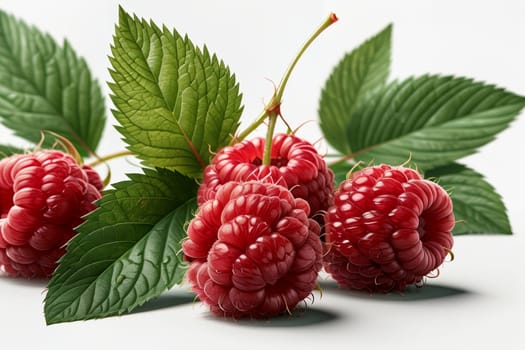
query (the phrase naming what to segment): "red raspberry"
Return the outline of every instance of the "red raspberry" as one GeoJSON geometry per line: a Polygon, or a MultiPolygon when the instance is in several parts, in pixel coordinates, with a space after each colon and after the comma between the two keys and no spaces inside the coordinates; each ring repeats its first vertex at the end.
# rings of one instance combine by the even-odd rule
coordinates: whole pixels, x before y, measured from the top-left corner
{"type": "Polygon", "coordinates": [[[271,166],[261,165],[264,151],[265,139],[260,137],[249,141],[245,141],[226,147],[217,153],[212,162],[204,171],[204,178],[198,193],[198,201],[200,205],[213,197],[220,186],[230,181],[262,180],[282,185],[288,188],[296,198],[303,198],[309,203],[311,216],[317,219],[322,224],[322,214],[332,203],[332,195],[334,188],[334,174],[327,166],[325,161],[312,144],[293,135],[279,134],[273,138],[271,160],[271,166]]]}
{"type": "Polygon", "coordinates": [[[88,166],[79,166],[71,156],[59,151],[48,150],[22,155],[16,155],[0,160],[0,270],[11,276],[34,277],[49,277],[56,267],[57,260],[65,253],[64,245],[75,233],[74,228],[82,222],[81,217],[95,208],[93,201],[101,197],[102,181],[96,172],[88,166]]]}
{"type": "Polygon", "coordinates": [[[316,284],[318,273],[322,267],[322,245],[319,237],[320,227],[316,221],[308,218],[309,207],[306,201],[293,197],[289,190],[279,185],[251,181],[249,182],[230,182],[224,185],[218,190],[214,199],[206,201],[200,208],[188,227],[188,240],[183,242],[183,251],[190,264],[187,276],[200,300],[209,305],[211,312],[226,317],[245,317],[262,318],[274,316],[291,310],[311,293],[316,284]]]}
{"type": "Polygon", "coordinates": [[[334,196],[334,204],[326,213],[326,254],[324,258],[324,268],[342,287],[373,292],[388,292],[392,290],[403,290],[407,285],[419,283],[426,275],[440,266],[453,245],[452,229],[455,223],[451,199],[445,190],[435,183],[424,179],[414,170],[402,167],[392,167],[385,164],[364,169],[352,174],[350,178],[344,181],[334,196]]]}

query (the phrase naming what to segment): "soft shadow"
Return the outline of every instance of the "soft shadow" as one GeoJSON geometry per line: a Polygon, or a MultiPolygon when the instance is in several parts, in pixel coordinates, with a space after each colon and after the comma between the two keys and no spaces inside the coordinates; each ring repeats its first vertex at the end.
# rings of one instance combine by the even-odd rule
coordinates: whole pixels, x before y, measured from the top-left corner
{"type": "Polygon", "coordinates": [[[193,303],[195,300],[195,295],[191,293],[170,293],[161,295],[155,299],[151,300],[140,306],[134,309],[130,314],[133,314],[147,312],[174,307],[186,304],[193,303]]]}
{"type": "Polygon", "coordinates": [[[241,319],[221,318],[211,314],[207,315],[208,319],[216,321],[230,323],[236,326],[260,327],[265,328],[305,327],[335,322],[343,317],[339,314],[330,310],[309,307],[306,309],[295,309],[291,315],[283,315],[265,319],[241,319]]]}
{"type": "Polygon", "coordinates": [[[420,287],[410,285],[403,292],[377,293],[372,293],[348,290],[339,287],[335,281],[323,281],[319,283],[323,290],[353,297],[370,300],[391,301],[410,302],[408,301],[428,300],[442,298],[447,298],[462,297],[476,294],[471,291],[461,288],[436,284],[426,284],[420,287]]]}
{"type": "Polygon", "coordinates": [[[19,277],[11,277],[4,275],[0,275],[0,280],[4,283],[9,284],[29,287],[38,288],[43,290],[47,288],[47,285],[49,281],[49,279],[43,278],[36,278],[30,279],[19,277]]]}

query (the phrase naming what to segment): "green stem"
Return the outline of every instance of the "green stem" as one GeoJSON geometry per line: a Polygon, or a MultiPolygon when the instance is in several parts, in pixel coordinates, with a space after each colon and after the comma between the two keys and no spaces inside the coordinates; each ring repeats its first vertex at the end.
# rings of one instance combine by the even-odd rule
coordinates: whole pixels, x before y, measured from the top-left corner
{"type": "Polygon", "coordinates": [[[287,69],[271,99],[259,116],[243,131],[232,140],[232,143],[238,142],[244,139],[266,120],[266,118],[270,116],[274,113],[278,116],[280,115],[280,107],[283,94],[290,76],[300,58],[313,41],[327,28],[338,20],[337,16],[333,13],[330,13],[329,15],[307,40],[296,55],[287,69]]]}
{"type": "Polygon", "coordinates": [[[134,154],[130,151],[128,150],[125,150],[117,152],[101,157],[97,157],[97,159],[87,165],[91,167],[94,167],[113,159],[125,156],[129,156],[134,154]]]}
{"type": "Polygon", "coordinates": [[[328,165],[334,165],[338,163],[347,161],[352,160],[357,156],[372,150],[377,147],[381,145],[382,144],[377,144],[362,149],[352,153],[346,155],[340,156],[333,161],[328,163],[328,165]]]}
{"type": "Polygon", "coordinates": [[[327,28],[338,20],[337,16],[333,13],[330,13],[329,15],[303,45],[291,63],[284,75],[279,85],[275,94],[275,99],[280,103],[286,86],[289,78],[298,61],[306,50],[317,37],[327,28]]]}
{"type": "Polygon", "coordinates": [[[232,140],[231,144],[244,140],[247,136],[253,132],[257,127],[263,123],[267,116],[266,108],[256,119],[255,121],[248,126],[245,130],[235,137],[232,140]]]}
{"type": "Polygon", "coordinates": [[[262,163],[264,165],[271,165],[271,156],[273,136],[274,131],[277,120],[278,115],[274,112],[270,112],[269,118],[269,122],[266,137],[262,163]]]}

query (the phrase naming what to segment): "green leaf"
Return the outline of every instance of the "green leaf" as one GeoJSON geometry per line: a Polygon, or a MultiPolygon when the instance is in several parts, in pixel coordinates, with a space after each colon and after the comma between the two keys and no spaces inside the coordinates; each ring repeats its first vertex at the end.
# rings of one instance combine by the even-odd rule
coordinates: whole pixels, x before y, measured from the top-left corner
{"type": "Polygon", "coordinates": [[[346,180],[348,172],[356,165],[345,162],[336,162],[338,163],[328,165],[330,166],[328,167],[333,171],[335,183],[336,183],[338,187],[339,185],[342,181],[346,180]]]}
{"type": "Polygon", "coordinates": [[[145,169],[143,174],[129,175],[130,181],[124,181],[113,185],[114,189],[106,191],[98,203],[99,208],[87,215],[87,221],[78,228],[78,234],[68,243],[67,250],[48,285],[48,290],[45,300],[45,317],[48,324],[109,316],[127,312],[160,294],[181,281],[185,267],[182,262],[181,241],[185,236],[185,222],[190,220],[195,209],[196,184],[194,180],[164,169],[152,170],[145,169]]]}
{"type": "Polygon", "coordinates": [[[351,153],[351,145],[347,137],[347,131],[357,107],[362,104],[371,93],[385,84],[389,74],[390,66],[392,25],[389,25],[379,33],[368,40],[350,53],[346,54],[333,70],[322,91],[321,96],[319,110],[320,126],[326,140],[337,150],[345,154],[351,153]]]}
{"type": "Polygon", "coordinates": [[[105,123],[105,104],[99,84],[92,76],[84,59],[78,56],[66,40],[61,47],[48,35],[41,32],[36,27],[31,27],[0,10],[0,118],[5,126],[13,130],[15,134],[34,143],[38,143],[41,138],[40,130],[49,130],[68,138],[77,148],[82,155],[86,155],[97,148],[105,123]]]}
{"type": "Polygon", "coordinates": [[[479,233],[492,233],[511,234],[512,232],[506,210],[500,196],[490,184],[484,179],[482,175],[471,169],[461,164],[453,163],[426,172],[425,177],[434,177],[440,185],[451,193],[451,197],[453,202],[455,217],[458,222],[455,227],[453,232],[455,235],[479,233]]]}
{"type": "Polygon", "coordinates": [[[20,154],[24,153],[23,150],[20,149],[14,146],[8,145],[0,145],[0,159],[10,156],[14,154],[20,154]]]}
{"type": "Polygon", "coordinates": [[[480,147],[493,140],[498,133],[507,128],[509,124],[520,112],[525,105],[525,98],[499,88],[461,77],[429,75],[416,78],[411,78],[401,82],[393,82],[384,88],[356,110],[347,130],[347,139],[355,155],[356,160],[378,163],[403,164],[410,158],[421,169],[428,169],[449,163],[455,160],[473,153],[480,147]]]}
{"type": "MultiPolygon", "coordinates": [[[[482,175],[463,165],[455,163],[451,163],[425,172],[425,178],[433,180],[438,183],[451,194],[454,207],[454,211],[457,223],[453,231],[454,235],[482,233],[496,233],[511,234],[511,229],[505,206],[502,201],[500,196],[490,184],[484,179],[482,175]]],[[[344,181],[348,172],[356,165],[346,162],[340,162],[329,166],[334,172],[337,185],[344,181]]]]}
{"type": "Polygon", "coordinates": [[[228,68],[215,55],[211,56],[206,47],[202,49],[196,48],[187,37],[182,37],[175,31],[171,32],[166,28],[161,29],[154,24],[129,15],[121,8],[110,60],[112,65],[111,75],[114,81],[110,84],[113,94],[112,99],[116,107],[114,114],[120,125],[118,129],[131,150],[148,166],[169,168],[195,178],[201,178],[204,165],[208,164],[213,152],[229,143],[239,124],[239,120],[242,110],[238,84],[228,68]]]}

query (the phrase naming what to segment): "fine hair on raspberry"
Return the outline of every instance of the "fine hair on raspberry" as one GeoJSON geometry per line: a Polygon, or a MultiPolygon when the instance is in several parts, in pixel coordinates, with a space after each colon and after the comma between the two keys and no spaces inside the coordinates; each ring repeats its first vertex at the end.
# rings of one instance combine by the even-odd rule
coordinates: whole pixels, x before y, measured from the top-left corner
{"type": "Polygon", "coordinates": [[[15,155],[0,160],[0,271],[10,276],[19,276],[28,278],[39,277],[49,277],[55,269],[58,260],[65,252],[65,245],[76,233],[74,228],[83,222],[83,216],[97,207],[92,203],[100,197],[103,184],[98,174],[87,165],[82,166],[70,155],[57,150],[43,150],[32,153],[15,155]]]}
{"type": "Polygon", "coordinates": [[[330,207],[325,217],[326,223],[326,238],[324,264],[325,269],[338,283],[341,287],[372,292],[403,291],[407,285],[418,284],[428,275],[443,263],[453,244],[452,230],[455,223],[451,199],[447,192],[435,182],[423,179],[419,173],[409,168],[386,165],[368,167],[352,173],[348,179],[343,181],[334,195],[334,205],[330,207]]]}
{"type": "Polygon", "coordinates": [[[322,215],[332,203],[332,196],[334,188],[334,176],[332,170],[328,168],[326,162],[311,143],[292,134],[278,134],[273,137],[271,152],[271,165],[263,165],[262,162],[265,145],[265,139],[261,137],[243,141],[224,148],[218,152],[204,171],[203,181],[198,192],[198,200],[199,204],[214,197],[219,187],[230,181],[244,181],[255,180],[271,182],[287,187],[295,197],[305,199],[310,207],[310,215],[316,219],[322,226],[322,215]]]}
{"type": "Polygon", "coordinates": [[[214,197],[202,204],[187,229],[188,239],[183,242],[183,250],[186,260],[191,262],[186,276],[200,300],[209,306],[211,312],[221,316],[239,318],[244,317],[265,318],[289,312],[312,293],[316,286],[318,273],[322,267],[322,244],[319,236],[320,226],[315,220],[308,218],[309,206],[305,200],[293,197],[289,190],[279,185],[254,181],[245,182],[229,182],[220,187],[214,197]]]}

